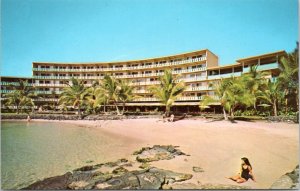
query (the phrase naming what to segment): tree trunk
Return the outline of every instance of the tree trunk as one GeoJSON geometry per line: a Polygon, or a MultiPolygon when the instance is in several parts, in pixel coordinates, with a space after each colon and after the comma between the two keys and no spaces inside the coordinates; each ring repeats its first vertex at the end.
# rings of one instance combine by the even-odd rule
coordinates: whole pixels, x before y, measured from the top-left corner
{"type": "Polygon", "coordinates": [[[78,114],[80,117],[81,113],[80,106],[78,104],[78,114]]]}
{"type": "Polygon", "coordinates": [[[297,108],[296,111],[299,111],[299,97],[297,89],[295,92],[296,94],[296,104],[297,108]]]}
{"type": "Polygon", "coordinates": [[[287,98],[288,92],[287,88],[285,91],[285,113],[287,116],[288,108],[288,99],[287,98]]]}
{"type": "Polygon", "coordinates": [[[104,110],[104,114],[106,111],[106,104],[104,104],[103,108],[104,110]]]}
{"type": "Polygon", "coordinates": [[[273,106],[274,112],[274,116],[278,117],[276,116],[278,116],[277,111],[277,106],[276,101],[274,101],[273,106]]]}
{"type": "Polygon", "coordinates": [[[19,105],[17,105],[17,114],[19,114],[19,105]]]}
{"type": "Polygon", "coordinates": [[[232,107],[230,111],[231,117],[233,121],[234,118],[234,108],[232,107]]]}
{"type": "Polygon", "coordinates": [[[223,106],[223,110],[224,118],[225,120],[229,120],[228,119],[225,108],[223,106]]]}
{"type": "Polygon", "coordinates": [[[124,114],[125,108],[125,102],[123,102],[122,111],[122,116],[124,114]]]}
{"type": "Polygon", "coordinates": [[[117,115],[120,115],[119,109],[116,103],[114,103],[115,107],[116,107],[117,115]]]}
{"type": "Polygon", "coordinates": [[[166,104],[166,109],[165,114],[166,116],[164,117],[169,117],[170,115],[170,106],[167,106],[166,104]]]}

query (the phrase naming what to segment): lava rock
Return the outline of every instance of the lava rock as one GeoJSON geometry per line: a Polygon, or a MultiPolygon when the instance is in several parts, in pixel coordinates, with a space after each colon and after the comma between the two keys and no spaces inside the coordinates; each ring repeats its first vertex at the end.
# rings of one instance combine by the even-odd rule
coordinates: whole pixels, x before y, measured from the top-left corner
{"type": "Polygon", "coordinates": [[[169,160],[175,158],[175,156],[183,155],[187,155],[181,151],[180,150],[175,148],[175,146],[170,145],[164,146],[166,145],[155,145],[151,148],[152,147],[143,147],[141,150],[137,151],[134,152],[133,155],[137,155],[136,160],[139,162],[143,162],[143,163],[155,161],[164,160],[169,160]]]}

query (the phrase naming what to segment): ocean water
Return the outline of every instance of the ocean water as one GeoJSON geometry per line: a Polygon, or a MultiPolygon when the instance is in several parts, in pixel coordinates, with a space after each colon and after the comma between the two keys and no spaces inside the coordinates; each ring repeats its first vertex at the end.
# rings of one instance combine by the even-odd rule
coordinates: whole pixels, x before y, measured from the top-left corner
{"type": "Polygon", "coordinates": [[[64,174],[66,172],[88,164],[96,164],[109,161],[115,158],[120,158],[126,146],[126,140],[103,132],[93,128],[85,128],[63,123],[51,122],[1,122],[1,189],[17,189],[22,188],[36,181],[47,177],[64,174]]]}

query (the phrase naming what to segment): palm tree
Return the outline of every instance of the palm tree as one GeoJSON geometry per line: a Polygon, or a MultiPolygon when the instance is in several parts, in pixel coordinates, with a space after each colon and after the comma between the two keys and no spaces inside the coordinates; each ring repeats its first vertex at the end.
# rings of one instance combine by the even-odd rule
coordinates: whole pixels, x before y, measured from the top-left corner
{"type": "Polygon", "coordinates": [[[32,98],[34,98],[35,97],[34,90],[30,85],[29,87],[28,81],[26,81],[20,80],[17,86],[13,85],[10,86],[13,88],[13,91],[5,95],[5,96],[7,99],[5,104],[8,106],[14,105],[15,107],[16,105],[17,113],[19,113],[23,106],[34,106],[34,104],[32,98]]]}
{"type": "Polygon", "coordinates": [[[246,85],[246,89],[248,89],[253,96],[254,101],[253,102],[253,106],[255,110],[256,108],[256,104],[258,100],[257,98],[260,94],[265,83],[266,77],[266,76],[270,74],[269,72],[265,72],[257,71],[257,69],[258,65],[252,65],[254,66],[250,66],[250,68],[249,73],[243,74],[242,74],[241,78],[245,84],[246,85]]]}
{"type": "Polygon", "coordinates": [[[278,116],[278,111],[277,107],[280,102],[284,97],[284,92],[281,91],[280,86],[281,81],[280,83],[278,80],[274,82],[268,81],[266,85],[266,89],[263,91],[262,91],[260,96],[258,97],[272,105],[274,116],[278,116]]]}
{"type": "Polygon", "coordinates": [[[182,93],[185,89],[185,85],[183,81],[180,81],[180,75],[173,76],[171,70],[165,70],[163,75],[159,77],[160,84],[157,86],[150,86],[149,91],[165,105],[166,116],[169,116],[171,106],[175,101],[182,93]]]}
{"type": "Polygon", "coordinates": [[[103,105],[103,110],[105,114],[106,111],[106,106],[109,102],[109,96],[106,90],[101,88],[102,87],[98,87],[95,91],[94,94],[95,92],[95,98],[96,96],[95,103],[97,105],[103,105]]]}
{"type": "Polygon", "coordinates": [[[87,104],[90,109],[92,109],[92,111],[95,115],[96,112],[96,109],[101,106],[102,102],[99,102],[99,97],[97,93],[97,89],[99,88],[100,82],[98,81],[93,81],[92,84],[92,86],[88,88],[87,89],[86,91],[88,92],[87,99],[87,104]]]}
{"type": "Polygon", "coordinates": [[[215,90],[215,93],[216,97],[206,96],[205,95],[203,99],[200,103],[199,102],[201,110],[207,106],[212,104],[213,103],[220,103],[222,107],[224,118],[225,120],[229,120],[226,112],[227,110],[233,119],[234,113],[235,109],[239,106],[250,106],[254,101],[255,100],[253,95],[246,88],[245,80],[241,80],[241,78],[230,77],[232,78],[222,79],[213,85],[215,90]]]}
{"type": "Polygon", "coordinates": [[[19,90],[15,90],[5,95],[6,101],[5,99],[5,104],[6,106],[10,106],[14,105],[16,108],[17,115],[18,113],[19,115],[19,111],[21,102],[21,94],[19,90]]]}
{"type": "Polygon", "coordinates": [[[221,80],[214,84],[210,84],[210,86],[213,86],[215,90],[215,93],[216,97],[212,97],[207,95],[203,96],[203,100],[199,103],[200,109],[202,109],[209,105],[210,105],[213,103],[220,103],[222,107],[224,118],[226,120],[228,120],[228,117],[226,111],[229,107],[229,104],[226,96],[226,92],[227,88],[233,83],[228,79],[221,79],[221,80]]]}
{"type": "Polygon", "coordinates": [[[230,112],[232,118],[234,118],[234,112],[237,107],[242,106],[248,107],[255,104],[256,98],[254,94],[249,90],[251,89],[247,89],[247,81],[243,76],[239,78],[234,78],[230,79],[231,83],[231,85],[227,87],[227,88],[225,92],[225,97],[227,98],[228,106],[227,106],[230,112]]]}
{"type": "Polygon", "coordinates": [[[119,97],[119,99],[122,103],[123,107],[122,110],[122,114],[124,114],[125,107],[125,103],[131,101],[138,96],[134,96],[133,91],[134,90],[133,86],[130,86],[128,82],[123,80],[119,82],[121,83],[119,84],[121,88],[119,94],[120,92],[119,97]]]}
{"type": "Polygon", "coordinates": [[[83,81],[73,78],[71,78],[72,85],[70,85],[68,84],[69,87],[64,88],[63,91],[60,96],[59,100],[59,104],[71,105],[73,108],[77,107],[78,111],[78,114],[81,115],[81,108],[85,103],[87,101],[87,97],[89,94],[88,90],[87,92],[87,87],[85,87],[83,81]]]}
{"type": "Polygon", "coordinates": [[[299,93],[299,80],[298,75],[299,69],[298,60],[299,62],[298,53],[298,44],[297,47],[294,52],[290,53],[286,56],[281,57],[279,64],[280,64],[281,68],[281,72],[279,76],[279,81],[281,85],[284,90],[285,96],[285,103],[286,111],[287,113],[288,101],[288,97],[292,98],[292,97],[296,99],[297,110],[298,109],[299,103],[298,97],[299,93]]]}
{"type": "Polygon", "coordinates": [[[117,114],[120,115],[119,109],[117,103],[119,102],[120,98],[120,94],[121,88],[119,84],[120,84],[120,80],[117,79],[109,75],[105,75],[104,78],[101,83],[99,90],[97,91],[99,99],[99,101],[103,101],[105,103],[112,103],[116,108],[117,114]]]}

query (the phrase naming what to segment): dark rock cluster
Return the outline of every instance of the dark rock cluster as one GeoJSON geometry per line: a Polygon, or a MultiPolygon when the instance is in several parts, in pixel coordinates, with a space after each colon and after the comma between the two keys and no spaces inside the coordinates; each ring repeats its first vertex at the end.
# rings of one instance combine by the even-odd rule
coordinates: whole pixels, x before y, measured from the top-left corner
{"type": "Polygon", "coordinates": [[[299,123],[299,117],[298,115],[296,116],[271,116],[267,117],[267,120],[270,122],[282,122],[295,123],[299,123]]]}
{"type": "Polygon", "coordinates": [[[196,189],[213,190],[225,190],[242,189],[251,189],[250,187],[246,186],[233,185],[221,184],[202,184],[184,183],[176,183],[172,185],[171,184],[168,188],[167,186],[166,189],[177,189],[181,190],[192,189],[196,189]]]}
{"type": "Polygon", "coordinates": [[[81,189],[79,190],[88,189],[160,189],[171,183],[179,182],[187,180],[192,178],[191,174],[178,173],[153,167],[148,168],[143,170],[130,171],[123,167],[129,162],[125,159],[121,159],[117,161],[101,164],[86,166],[79,168],[60,176],[51,177],[34,183],[22,189],[29,190],[43,190],[64,189],[62,190],[71,189],[81,189]],[[110,170],[108,172],[102,169],[102,167],[110,170]]]}
{"type": "MultiPolygon", "coordinates": [[[[32,119],[36,119],[55,120],[115,120],[130,119],[149,118],[157,118],[161,116],[157,115],[150,115],[138,116],[134,115],[130,116],[122,115],[86,115],[88,116],[82,115],[83,116],[75,115],[53,114],[31,114],[30,117],[32,119]]],[[[29,114],[1,114],[1,119],[8,119],[23,120],[27,119],[28,115],[29,114]]]]}
{"type": "Polygon", "coordinates": [[[139,162],[145,163],[154,161],[163,160],[169,160],[175,158],[175,156],[183,155],[187,155],[178,149],[176,149],[176,146],[168,145],[155,145],[152,147],[144,147],[138,151],[136,151],[132,154],[137,155],[136,160],[139,162]]]}
{"type": "Polygon", "coordinates": [[[286,174],[282,176],[276,181],[271,185],[271,189],[299,189],[299,165],[297,165],[295,169],[291,172],[287,173],[286,174]]]}

